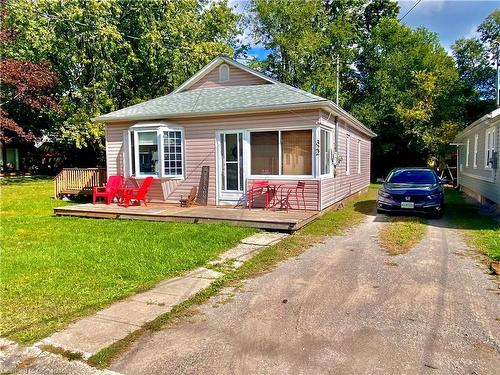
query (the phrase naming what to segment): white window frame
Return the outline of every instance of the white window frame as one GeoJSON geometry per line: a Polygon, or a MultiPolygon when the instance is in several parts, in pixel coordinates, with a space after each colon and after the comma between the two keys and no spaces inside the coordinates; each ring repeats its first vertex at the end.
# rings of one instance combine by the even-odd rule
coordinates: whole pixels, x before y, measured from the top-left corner
{"type": "Polygon", "coordinates": [[[479,138],[479,134],[475,134],[474,141],[474,142],[473,165],[474,168],[478,168],[478,150],[479,138]]]}
{"type": "MultiPolygon", "coordinates": [[[[320,143],[319,145],[320,153],[319,170],[320,176],[325,177],[332,176],[333,174],[333,165],[332,161],[333,149],[333,134],[332,130],[320,127],[320,134],[319,139],[320,143]],[[325,153],[321,146],[321,132],[325,132],[330,135],[329,136],[329,141],[330,151],[328,156],[327,157],[328,161],[326,162],[330,164],[329,172],[327,173],[322,173],[323,159],[325,157],[325,153]]],[[[314,159],[314,154],[313,157],[314,159]]]]}
{"type": "Polygon", "coordinates": [[[360,174],[361,174],[361,141],[362,140],[358,139],[357,146],[357,173],[360,174]]]}
{"type": "Polygon", "coordinates": [[[230,80],[230,69],[228,65],[226,64],[221,64],[219,68],[219,82],[226,82],[230,80]],[[224,77],[223,73],[223,69],[225,69],[227,72],[227,77],[224,77]]]}
{"type": "Polygon", "coordinates": [[[276,128],[248,129],[248,154],[247,158],[248,168],[250,175],[247,177],[252,180],[279,179],[290,180],[296,180],[300,179],[305,180],[315,179],[316,174],[315,170],[316,160],[316,154],[314,148],[316,135],[316,127],[307,126],[303,127],[297,126],[299,127],[288,128],[276,128]],[[312,152],[311,163],[311,175],[286,175],[281,173],[282,167],[282,145],[281,132],[291,131],[295,131],[298,130],[310,130],[312,134],[311,143],[312,152]],[[279,174],[267,175],[257,175],[251,174],[251,134],[256,132],[278,132],[278,152],[279,174]]]}
{"type": "Polygon", "coordinates": [[[468,138],[466,144],[466,155],[465,166],[468,167],[469,167],[470,148],[470,138],[468,138]]]}
{"type": "Polygon", "coordinates": [[[492,157],[492,153],[494,152],[496,148],[495,127],[492,127],[485,130],[485,156],[484,154],[485,162],[485,169],[491,169],[491,167],[489,163],[489,159],[492,157]],[[491,148],[489,143],[488,142],[489,138],[490,140],[491,138],[491,148]],[[490,157],[488,157],[489,155],[490,153],[490,157]]]}
{"type": "Polygon", "coordinates": [[[345,176],[350,175],[350,138],[351,138],[350,134],[347,134],[346,137],[346,161],[345,172],[345,176]]]}
{"type": "Polygon", "coordinates": [[[129,176],[137,178],[141,178],[152,177],[156,179],[160,178],[179,179],[184,179],[185,173],[186,158],[185,155],[185,133],[183,127],[169,125],[159,124],[155,126],[152,124],[136,124],[128,129],[128,146],[129,176]],[[160,173],[158,175],[140,174],[139,171],[139,151],[138,138],[135,133],[143,133],[145,132],[156,132],[157,136],[158,157],[160,173]],[[164,133],[170,131],[181,132],[182,173],[173,175],[165,173],[164,133]],[[132,155],[131,138],[134,143],[134,154],[132,155]],[[135,174],[132,173],[132,163],[134,164],[135,174]],[[134,137],[130,137],[131,133],[134,133],[134,137]]]}

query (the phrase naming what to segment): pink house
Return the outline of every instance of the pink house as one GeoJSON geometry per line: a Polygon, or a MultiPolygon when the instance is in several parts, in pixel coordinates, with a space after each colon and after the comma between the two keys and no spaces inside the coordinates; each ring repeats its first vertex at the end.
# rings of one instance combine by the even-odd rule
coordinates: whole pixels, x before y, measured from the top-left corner
{"type": "Polygon", "coordinates": [[[191,188],[199,183],[203,166],[210,166],[208,200],[209,205],[234,205],[245,200],[247,190],[253,180],[265,180],[284,184],[285,189],[296,185],[298,181],[305,181],[305,196],[308,210],[321,210],[367,187],[369,183],[371,138],[376,135],[351,115],[331,101],[276,81],[229,58],[219,56],[170,94],[94,118],[106,126],[107,175],[119,174],[140,181],[149,175],[156,178],[150,193],[151,201],[178,203],[181,195],[187,196],[191,188]]]}

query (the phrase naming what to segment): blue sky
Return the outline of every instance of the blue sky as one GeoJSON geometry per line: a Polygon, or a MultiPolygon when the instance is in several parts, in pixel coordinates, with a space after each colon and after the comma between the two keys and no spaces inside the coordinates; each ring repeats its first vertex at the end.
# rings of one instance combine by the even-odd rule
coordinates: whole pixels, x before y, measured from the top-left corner
{"type": "MultiPolygon", "coordinates": [[[[401,21],[414,29],[422,26],[432,31],[438,33],[441,43],[449,53],[454,41],[460,38],[475,36],[477,27],[493,10],[500,7],[500,0],[423,0],[401,21]]],[[[419,0],[400,0],[400,18],[419,0]]],[[[259,58],[264,58],[267,53],[262,46],[253,46],[248,53],[259,58]]]]}

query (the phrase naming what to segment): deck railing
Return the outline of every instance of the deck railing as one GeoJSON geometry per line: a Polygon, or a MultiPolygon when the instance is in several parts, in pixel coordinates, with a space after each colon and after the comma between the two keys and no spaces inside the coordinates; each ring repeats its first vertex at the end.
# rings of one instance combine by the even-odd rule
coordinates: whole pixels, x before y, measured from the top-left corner
{"type": "Polygon", "coordinates": [[[92,194],[92,188],[95,186],[103,186],[106,182],[106,168],[64,168],[54,179],[54,197],[58,198],[66,194],[73,194],[77,195],[86,194],[92,194]]]}

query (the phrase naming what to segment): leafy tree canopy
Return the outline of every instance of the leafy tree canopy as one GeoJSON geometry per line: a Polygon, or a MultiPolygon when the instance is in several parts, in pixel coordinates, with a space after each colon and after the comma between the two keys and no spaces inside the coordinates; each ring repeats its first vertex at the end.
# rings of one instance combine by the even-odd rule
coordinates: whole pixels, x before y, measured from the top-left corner
{"type": "Polygon", "coordinates": [[[415,30],[401,24],[397,20],[387,19],[374,28],[370,41],[366,45],[363,63],[359,68],[364,79],[356,101],[352,106],[352,110],[358,117],[379,134],[374,146],[374,158],[379,158],[391,165],[390,159],[409,165],[425,163],[427,155],[440,155],[460,128],[461,104],[461,90],[458,74],[452,59],[440,44],[437,35],[423,28],[415,30]]]}
{"type": "Polygon", "coordinates": [[[161,95],[168,93],[217,55],[237,53],[238,17],[224,1],[215,2],[188,0],[171,1],[155,0],[144,1],[128,0],[83,0],[63,1],[41,0],[35,2],[28,0],[11,0],[6,3],[9,10],[5,20],[18,36],[3,52],[5,57],[35,61],[42,59],[48,61],[59,75],[61,84],[58,95],[61,111],[53,113],[54,131],[79,146],[100,145],[103,138],[103,126],[91,122],[92,117],[161,95]]]}

